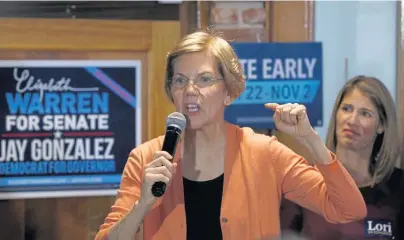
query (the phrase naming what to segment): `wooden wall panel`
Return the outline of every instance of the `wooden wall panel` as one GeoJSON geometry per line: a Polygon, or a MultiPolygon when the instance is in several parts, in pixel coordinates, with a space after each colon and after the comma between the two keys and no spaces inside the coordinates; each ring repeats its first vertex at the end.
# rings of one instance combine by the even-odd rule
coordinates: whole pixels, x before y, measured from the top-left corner
{"type": "MultiPolygon", "coordinates": [[[[397,1],[397,66],[397,79],[396,92],[397,106],[401,131],[402,146],[404,143],[404,5],[402,1],[397,1]]],[[[399,164],[401,168],[404,168],[404,147],[402,147],[402,152],[400,164],[399,164]]]]}
{"type": "MultiPolygon", "coordinates": [[[[142,138],[144,142],[154,136],[164,133],[166,115],[173,109],[171,102],[164,96],[164,71],[166,54],[180,37],[179,22],[111,21],[76,20],[10,19],[0,20],[0,59],[92,59],[103,60],[126,59],[137,59],[142,61],[142,138]],[[44,36],[53,36],[45,41],[44,36]],[[86,26],[84,31],[77,27],[86,26]],[[59,24],[64,31],[58,31],[59,24]]],[[[74,198],[33,199],[21,200],[0,201],[0,209],[2,213],[0,217],[0,239],[35,240],[93,239],[100,226],[109,212],[116,197],[81,197],[74,198]]]]}
{"type": "MultiPolygon", "coordinates": [[[[55,206],[55,226],[53,229],[54,235],[53,239],[64,240],[76,239],[80,237],[89,239],[89,234],[91,231],[88,226],[92,223],[96,223],[91,217],[88,210],[90,206],[89,201],[90,198],[66,198],[64,199],[55,199],[55,202],[51,205],[55,206]]],[[[109,196],[104,198],[100,198],[94,203],[99,203],[99,212],[107,212],[104,210],[108,209],[108,206],[103,204],[109,201],[103,201],[104,199],[108,200],[109,196]]]]}
{"type": "Polygon", "coordinates": [[[270,41],[279,42],[312,41],[314,38],[314,1],[270,1],[270,13],[271,17],[270,24],[270,41]]]}
{"type": "Polygon", "coordinates": [[[95,236],[97,233],[102,222],[103,223],[105,219],[105,218],[110,211],[112,206],[115,201],[115,197],[93,197],[87,199],[88,204],[87,211],[88,215],[87,220],[88,225],[87,226],[87,240],[94,240],[95,236]]]}
{"type": "MultiPolygon", "coordinates": [[[[0,239],[15,239],[17,240],[24,239],[25,231],[25,223],[24,225],[25,219],[25,200],[15,200],[11,201],[9,200],[1,200],[0,203],[0,239]]],[[[27,238],[26,238],[26,240],[31,240],[27,238]]]]}
{"type": "Polygon", "coordinates": [[[0,24],[0,47],[8,49],[19,49],[24,50],[29,49],[52,50],[81,50],[85,51],[90,50],[123,50],[144,51],[151,48],[151,28],[152,23],[148,21],[113,21],[109,20],[55,19],[44,20],[40,19],[1,19],[0,24]]]}
{"type": "Polygon", "coordinates": [[[179,40],[178,37],[168,39],[164,36],[171,36],[169,35],[180,36],[180,24],[167,24],[163,22],[153,22],[152,43],[153,49],[149,53],[149,66],[153,66],[153,68],[149,68],[149,77],[152,81],[149,82],[148,100],[150,104],[148,114],[149,119],[148,126],[149,138],[157,137],[159,135],[164,134],[165,128],[165,122],[168,114],[175,110],[174,106],[165,94],[164,86],[165,80],[165,73],[166,59],[165,57],[168,53],[167,49],[173,48],[175,44],[179,40]]]}
{"type": "Polygon", "coordinates": [[[198,7],[198,2],[194,1],[182,1],[180,5],[179,14],[181,33],[181,37],[187,34],[192,32],[197,29],[198,21],[198,15],[197,11],[198,7]]]}

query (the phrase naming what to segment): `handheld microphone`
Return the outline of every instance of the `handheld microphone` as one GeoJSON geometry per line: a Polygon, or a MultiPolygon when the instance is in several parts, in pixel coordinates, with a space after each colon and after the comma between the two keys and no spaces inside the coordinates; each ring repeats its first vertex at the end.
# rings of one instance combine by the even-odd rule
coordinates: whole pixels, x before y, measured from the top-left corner
{"type": "MultiPolygon", "coordinates": [[[[178,112],[172,112],[168,117],[166,121],[166,132],[162,148],[162,150],[167,152],[174,158],[178,142],[180,138],[181,132],[185,129],[186,125],[186,119],[184,115],[178,112]]],[[[153,184],[151,191],[155,197],[161,197],[164,193],[167,185],[163,182],[157,182],[153,184]]]]}

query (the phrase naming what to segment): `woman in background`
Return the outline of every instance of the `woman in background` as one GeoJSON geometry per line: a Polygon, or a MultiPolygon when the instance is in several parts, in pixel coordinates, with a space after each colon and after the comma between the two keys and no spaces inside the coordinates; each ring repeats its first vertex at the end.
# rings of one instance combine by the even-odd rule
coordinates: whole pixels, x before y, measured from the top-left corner
{"type": "Polygon", "coordinates": [[[356,76],[345,84],[336,99],[327,135],[326,145],[338,158],[354,179],[366,201],[368,213],[365,219],[343,224],[329,224],[325,218],[309,210],[294,206],[286,206],[282,211],[283,229],[288,228],[301,231],[303,235],[313,240],[362,239],[398,239],[398,226],[397,221],[400,209],[399,188],[402,176],[401,170],[397,169],[400,151],[397,119],[394,102],[388,90],[381,81],[373,77],[363,76],[356,76]],[[295,209],[300,209],[300,215],[296,213],[295,209]],[[290,214],[295,214],[293,219],[290,214]]]}

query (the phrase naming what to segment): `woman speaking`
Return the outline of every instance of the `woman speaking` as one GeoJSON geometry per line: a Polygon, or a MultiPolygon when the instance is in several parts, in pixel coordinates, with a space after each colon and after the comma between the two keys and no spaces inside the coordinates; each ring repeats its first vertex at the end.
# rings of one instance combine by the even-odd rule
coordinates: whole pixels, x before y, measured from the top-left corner
{"type": "Polygon", "coordinates": [[[187,239],[241,239],[274,239],[280,236],[279,206],[283,196],[292,201],[323,216],[328,221],[334,223],[345,223],[363,218],[367,212],[363,198],[355,183],[334,154],[327,149],[320,138],[311,126],[304,106],[297,104],[284,104],[268,103],[264,106],[274,111],[273,118],[277,129],[291,135],[304,145],[314,157],[316,167],[310,166],[305,159],[277,141],[276,138],[254,133],[250,128],[241,128],[224,121],[224,111],[245,89],[245,78],[238,59],[229,43],[215,34],[202,31],[198,31],[184,37],[167,58],[165,90],[177,110],[188,117],[187,124],[183,138],[174,157],[162,151],[163,136],[147,141],[131,151],[125,167],[115,203],[97,234],[96,239],[135,239],[141,224],[143,228],[143,239],[172,239],[176,240],[187,239]],[[168,183],[165,193],[160,199],[153,196],[151,189],[155,181],[168,183]]]}

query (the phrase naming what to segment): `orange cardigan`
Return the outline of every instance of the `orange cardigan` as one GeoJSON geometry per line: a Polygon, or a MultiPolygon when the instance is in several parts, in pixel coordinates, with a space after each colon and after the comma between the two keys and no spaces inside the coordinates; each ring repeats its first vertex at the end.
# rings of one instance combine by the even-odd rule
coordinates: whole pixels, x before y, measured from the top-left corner
{"type": "MultiPolygon", "coordinates": [[[[271,239],[280,236],[280,203],[283,196],[300,205],[324,216],[329,222],[344,223],[363,218],[367,213],[364,200],[355,183],[333,153],[329,152],[333,159],[331,163],[312,167],[307,164],[306,160],[279,142],[276,138],[254,133],[250,128],[241,128],[227,123],[223,197],[221,209],[221,227],[224,240],[271,239]]],[[[180,157],[176,154],[174,161],[178,163],[177,173],[163,196],[154,205],[152,209],[146,216],[143,223],[143,240],[166,240],[186,240],[186,225],[180,157]]],[[[160,136],[139,146],[131,151],[123,173],[121,184],[116,201],[96,236],[96,240],[107,239],[108,233],[117,222],[128,213],[141,194],[141,184],[144,166],[150,161],[154,152],[161,149],[164,137],[160,136]]]]}

